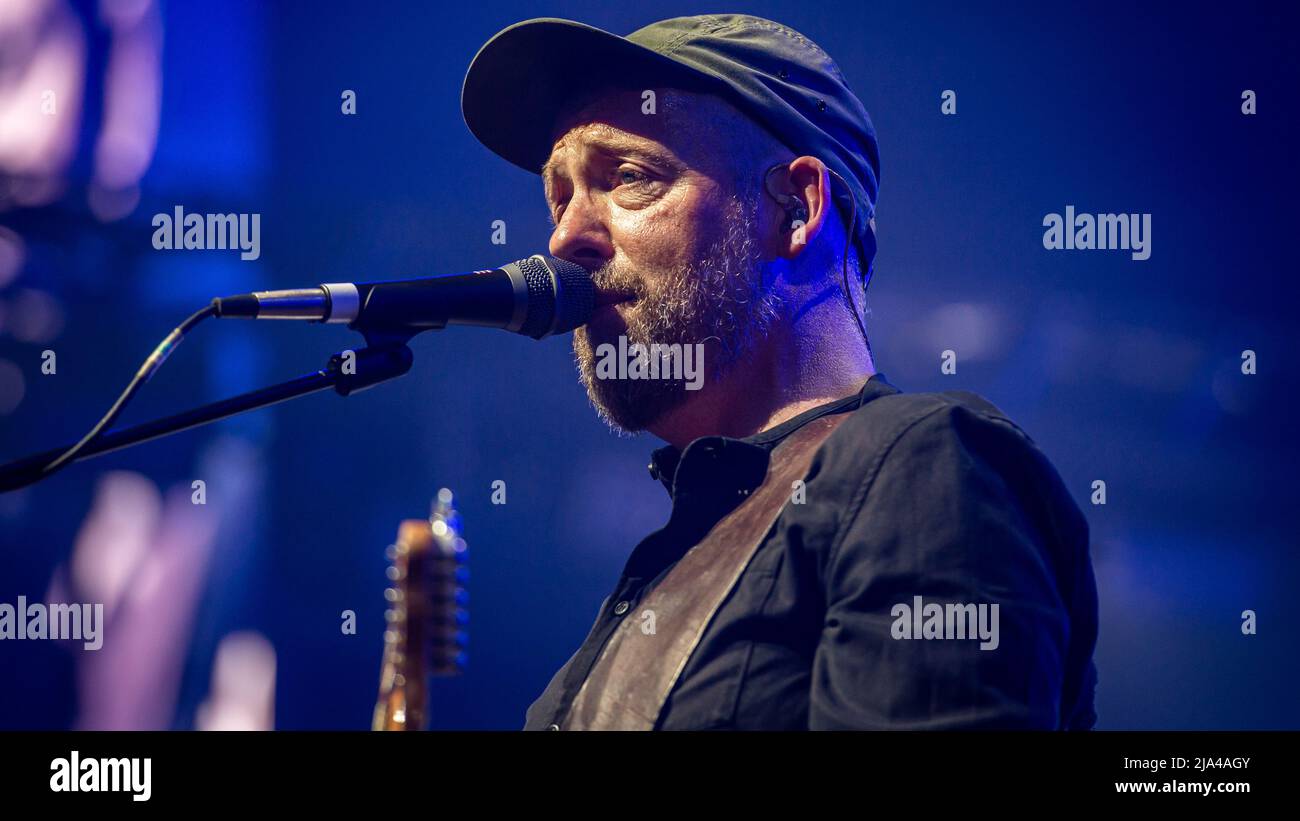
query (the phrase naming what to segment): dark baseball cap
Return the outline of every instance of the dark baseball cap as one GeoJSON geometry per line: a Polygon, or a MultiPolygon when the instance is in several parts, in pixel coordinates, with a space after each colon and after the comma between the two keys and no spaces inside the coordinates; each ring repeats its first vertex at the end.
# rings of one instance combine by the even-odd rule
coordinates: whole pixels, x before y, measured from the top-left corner
{"type": "Polygon", "coordinates": [[[538,174],[551,152],[557,120],[567,103],[594,89],[611,85],[644,89],[674,87],[715,94],[732,103],[794,152],[817,157],[840,176],[849,191],[831,184],[845,220],[856,202],[855,234],[868,267],[875,253],[873,218],[879,182],[879,157],[875,131],[865,107],[853,93],[835,62],[814,42],[782,24],[749,15],[723,14],[674,18],[652,23],[624,37],[568,19],[538,18],[511,25],[493,36],[479,51],[468,68],[462,91],[462,111],[469,129],[487,148],[519,167],[538,174]]]}

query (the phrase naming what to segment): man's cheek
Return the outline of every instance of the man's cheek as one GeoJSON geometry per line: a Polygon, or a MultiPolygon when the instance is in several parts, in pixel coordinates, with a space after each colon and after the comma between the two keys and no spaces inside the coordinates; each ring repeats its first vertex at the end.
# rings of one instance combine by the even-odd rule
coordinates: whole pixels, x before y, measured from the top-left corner
{"type": "Polygon", "coordinates": [[[635,212],[635,216],[629,216],[623,225],[616,228],[616,242],[623,250],[636,268],[660,268],[673,267],[688,259],[699,229],[697,222],[681,215],[635,212]]]}

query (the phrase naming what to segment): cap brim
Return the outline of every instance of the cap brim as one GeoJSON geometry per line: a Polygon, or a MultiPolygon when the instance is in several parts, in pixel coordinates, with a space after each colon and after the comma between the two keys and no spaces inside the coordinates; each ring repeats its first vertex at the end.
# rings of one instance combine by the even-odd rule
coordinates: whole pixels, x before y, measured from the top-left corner
{"type": "Polygon", "coordinates": [[[469,65],[462,89],[461,106],[468,128],[485,146],[508,161],[531,172],[539,174],[553,147],[555,124],[565,102],[595,87],[612,85],[636,88],[687,87],[709,87],[716,79],[621,36],[574,21],[552,18],[540,18],[517,23],[499,32],[482,47],[469,65]]]}

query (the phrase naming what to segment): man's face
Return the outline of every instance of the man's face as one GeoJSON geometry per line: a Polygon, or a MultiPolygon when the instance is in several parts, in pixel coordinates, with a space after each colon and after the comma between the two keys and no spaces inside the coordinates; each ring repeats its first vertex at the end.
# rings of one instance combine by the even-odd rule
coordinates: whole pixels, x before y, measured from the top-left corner
{"type": "Polygon", "coordinates": [[[625,431],[643,430],[690,397],[685,379],[600,378],[596,360],[619,349],[619,336],[625,336],[628,351],[636,344],[703,345],[703,375],[706,386],[748,355],[777,314],[778,300],[765,276],[757,230],[761,169],[735,169],[734,144],[728,145],[726,127],[737,115],[716,98],[676,91],[660,96],[658,113],[643,115],[640,92],[612,90],[564,119],[542,178],[555,226],[549,252],[591,269],[599,293],[597,309],[589,323],[574,333],[574,349],[581,377],[593,405],[610,424],[625,431]]]}

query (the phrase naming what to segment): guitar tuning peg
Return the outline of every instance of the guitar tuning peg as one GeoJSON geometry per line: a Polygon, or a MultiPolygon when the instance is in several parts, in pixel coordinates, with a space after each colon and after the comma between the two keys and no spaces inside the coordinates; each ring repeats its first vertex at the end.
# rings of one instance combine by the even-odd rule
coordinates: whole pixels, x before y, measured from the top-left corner
{"type": "Polygon", "coordinates": [[[452,508],[454,501],[454,496],[451,490],[447,488],[441,488],[437,493],[431,506],[431,518],[443,518],[452,508]]]}
{"type": "Polygon", "coordinates": [[[390,561],[395,561],[398,556],[398,550],[396,544],[389,544],[385,550],[385,557],[390,561]]]}
{"type": "Polygon", "coordinates": [[[401,592],[394,588],[390,587],[385,589],[384,594],[385,600],[391,603],[399,601],[401,598],[401,592]]]}
{"type": "Polygon", "coordinates": [[[470,574],[467,567],[462,566],[456,568],[455,575],[455,581],[459,584],[464,584],[468,582],[470,574]]]}
{"type": "Polygon", "coordinates": [[[467,590],[461,587],[457,587],[455,591],[454,598],[456,604],[464,606],[468,606],[469,594],[467,590]]]}
{"type": "Polygon", "coordinates": [[[395,566],[390,566],[386,568],[385,575],[391,581],[399,581],[402,577],[401,571],[395,566]]]}

